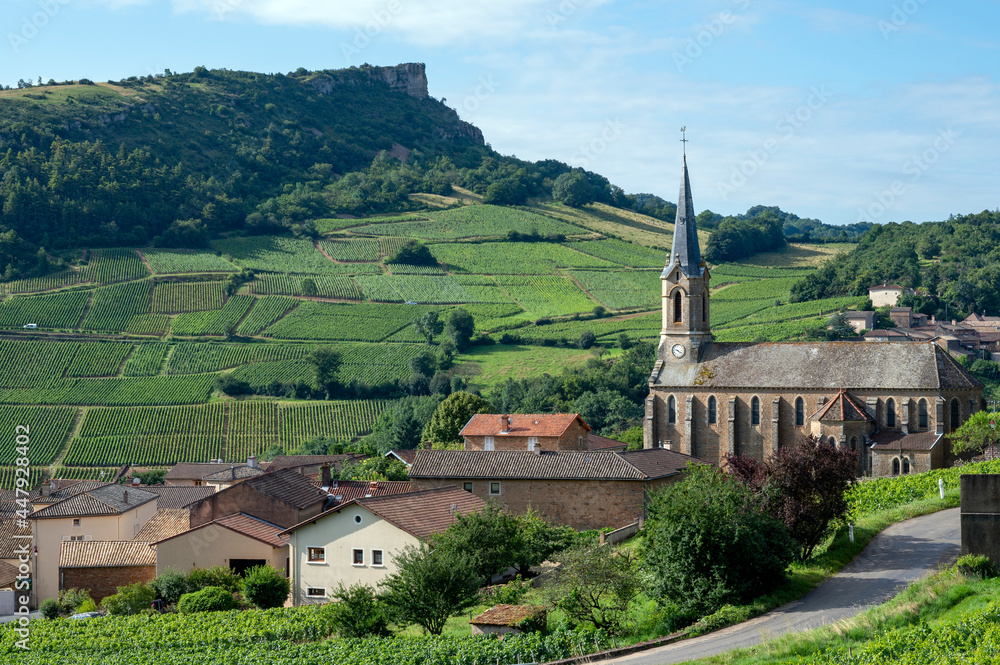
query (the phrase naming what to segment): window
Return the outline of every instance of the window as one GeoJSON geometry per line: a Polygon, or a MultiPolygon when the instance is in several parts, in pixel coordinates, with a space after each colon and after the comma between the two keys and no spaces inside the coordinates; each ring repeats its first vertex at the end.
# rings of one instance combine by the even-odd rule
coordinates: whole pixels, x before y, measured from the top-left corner
{"type": "Polygon", "coordinates": [[[361,524],[363,520],[362,515],[358,514],[354,516],[354,522],[357,524],[361,524]]]}
{"type": "Polygon", "coordinates": [[[578,438],[578,447],[582,448],[583,446],[583,438],[584,437],[580,436],[578,438]]]}
{"type": "Polygon", "coordinates": [[[674,323],[678,324],[682,322],[682,297],[680,292],[676,292],[674,298],[674,323]]]}
{"type": "Polygon", "coordinates": [[[703,323],[707,322],[708,301],[707,296],[703,295],[702,312],[702,321],[703,323]]]}
{"type": "Polygon", "coordinates": [[[836,439],[832,436],[831,436],[828,441],[828,445],[832,448],[836,448],[836,439]]]}
{"type": "Polygon", "coordinates": [[[498,482],[490,482],[490,494],[495,496],[501,494],[501,484],[498,482]]]}
{"type": "Polygon", "coordinates": [[[325,563],[325,548],[321,547],[309,547],[307,561],[310,563],[325,563]]]}
{"type": "Polygon", "coordinates": [[[528,437],[528,451],[535,451],[538,444],[538,437],[528,437]]]}
{"type": "Polygon", "coordinates": [[[364,553],[363,549],[352,549],[352,565],[364,565],[364,553]]]}
{"type": "Polygon", "coordinates": [[[73,527],[80,527],[81,525],[81,519],[79,518],[74,518],[72,524],[73,527]]]}
{"type": "Polygon", "coordinates": [[[852,437],[850,441],[850,444],[851,450],[857,450],[858,441],[857,437],[852,437]]]}
{"type": "Polygon", "coordinates": [[[676,399],[671,395],[668,399],[667,404],[668,411],[667,415],[669,424],[673,424],[676,423],[676,399]]]}
{"type": "Polygon", "coordinates": [[[69,540],[72,541],[84,541],[85,537],[81,535],[75,535],[73,536],[69,536],[69,540]]]}
{"type": "Polygon", "coordinates": [[[918,429],[928,429],[928,418],[927,403],[925,399],[921,399],[918,404],[918,429]]]}
{"type": "Polygon", "coordinates": [[[714,396],[710,396],[708,402],[708,424],[715,424],[717,421],[717,401],[714,396]]]}
{"type": "Polygon", "coordinates": [[[372,566],[383,566],[383,550],[377,549],[372,549],[372,566]]]}
{"type": "Polygon", "coordinates": [[[484,450],[491,451],[495,449],[494,437],[485,437],[484,442],[484,450]]]}
{"type": "Polygon", "coordinates": [[[951,422],[951,429],[957,429],[961,425],[960,408],[960,404],[958,399],[954,398],[951,403],[951,412],[950,416],[951,422]]]}
{"type": "Polygon", "coordinates": [[[755,396],[751,401],[751,425],[760,425],[760,402],[759,398],[755,396]]]}
{"type": "Polygon", "coordinates": [[[887,401],[887,405],[886,426],[889,428],[896,428],[896,409],[894,400],[891,398],[887,401]]]}
{"type": "Polygon", "coordinates": [[[902,472],[905,476],[905,474],[909,474],[910,470],[910,464],[908,459],[904,458],[902,462],[902,472]]]}
{"type": "Polygon", "coordinates": [[[795,424],[798,428],[804,426],[804,401],[802,397],[798,397],[795,402],[795,424]]]}
{"type": "Polygon", "coordinates": [[[892,475],[899,475],[900,467],[900,462],[898,458],[894,458],[892,464],[892,475]]]}
{"type": "Polygon", "coordinates": [[[307,597],[314,598],[326,598],[326,593],[325,588],[318,588],[308,587],[306,592],[307,597]]]}
{"type": "Polygon", "coordinates": [[[464,490],[468,492],[473,492],[473,483],[469,482],[465,482],[463,486],[464,490]]]}
{"type": "Polygon", "coordinates": [[[198,479],[197,479],[193,481],[193,485],[197,487],[200,486],[202,486],[202,480],[198,479]]]}

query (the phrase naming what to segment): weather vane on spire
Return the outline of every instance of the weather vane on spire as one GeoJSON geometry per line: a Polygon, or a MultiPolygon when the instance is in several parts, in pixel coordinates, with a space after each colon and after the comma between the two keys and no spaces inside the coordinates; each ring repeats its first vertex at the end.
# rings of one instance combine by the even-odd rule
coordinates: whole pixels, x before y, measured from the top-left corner
{"type": "Polygon", "coordinates": [[[686,126],[683,126],[680,130],[682,133],[682,137],[681,141],[683,145],[683,150],[685,158],[686,156],[686,142],[688,142],[685,135],[686,131],[686,126]]]}

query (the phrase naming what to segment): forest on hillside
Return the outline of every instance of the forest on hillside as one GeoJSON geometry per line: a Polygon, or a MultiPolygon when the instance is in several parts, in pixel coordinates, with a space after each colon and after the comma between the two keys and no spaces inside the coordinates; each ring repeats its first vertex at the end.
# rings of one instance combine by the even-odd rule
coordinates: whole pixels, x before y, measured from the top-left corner
{"type": "Polygon", "coordinates": [[[894,283],[915,289],[916,294],[901,298],[899,306],[912,306],[916,311],[942,318],[963,318],[974,311],[994,315],[1000,313],[1000,210],[951,217],[948,221],[917,224],[909,222],[877,225],[867,232],[854,250],[829,262],[814,274],[806,277],[792,288],[792,299],[797,302],[847,295],[865,295],[870,286],[885,283],[894,283]]]}

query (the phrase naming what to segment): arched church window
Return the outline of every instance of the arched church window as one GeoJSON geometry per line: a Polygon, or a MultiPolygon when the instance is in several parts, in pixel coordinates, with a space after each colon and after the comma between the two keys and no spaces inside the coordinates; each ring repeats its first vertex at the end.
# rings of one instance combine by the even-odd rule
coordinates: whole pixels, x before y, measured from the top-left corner
{"type": "Polygon", "coordinates": [[[904,458],[902,462],[902,472],[904,475],[910,473],[910,464],[908,459],[904,458]]]}
{"type": "Polygon", "coordinates": [[[672,424],[676,424],[676,401],[674,397],[670,396],[667,403],[668,411],[668,423],[672,424]]]}
{"type": "Polygon", "coordinates": [[[961,425],[960,408],[960,404],[958,398],[954,398],[951,402],[950,425],[952,430],[957,429],[961,425]]]}
{"type": "Polygon", "coordinates": [[[898,458],[894,458],[892,464],[892,475],[899,475],[900,467],[900,462],[898,458]]]}
{"type": "Polygon", "coordinates": [[[674,323],[682,323],[682,297],[679,291],[675,293],[674,300],[674,323]]]}
{"type": "Polygon", "coordinates": [[[828,445],[832,448],[836,448],[836,441],[835,437],[831,436],[828,440],[828,445]]]}
{"type": "Polygon", "coordinates": [[[886,426],[889,428],[896,428],[896,409],[894,400],[891,397],[887,402],[886,426]]]}
{"type": "Polygon", "coordinates": [[[717,401],[714,396],[710,396],[708,400],[708,424],[716,424],[717,420],[717,401]]]}
{"type": "Polygon", "coordinates": [[[925,399],[921,399],[918,404],[918,429],[928,429],[928,416],[927,403],[925,399]]]}
{"type": "Polygon", "coordinates": [[[858,441],[857,437],[852,437],[850,441],[850,444],[851,450],[857,450],[858,441]]]}
{"type": "Polygon", "coordinates": [[[707,322],[708,300],[707,296],[703,294],[702,313],[702,321],[703,323],[707,322]]]}
{"type": "Polygon", "coordinates": [[[751,425],[760,425],[760,400],[756,396],[751,399],[751,425]]]}
{"type": "Polygon", "coordinates": [[[795,401],[795,425],[798,427],[804,426],[804,400],[802,397],[798,397],[795,401]]]}

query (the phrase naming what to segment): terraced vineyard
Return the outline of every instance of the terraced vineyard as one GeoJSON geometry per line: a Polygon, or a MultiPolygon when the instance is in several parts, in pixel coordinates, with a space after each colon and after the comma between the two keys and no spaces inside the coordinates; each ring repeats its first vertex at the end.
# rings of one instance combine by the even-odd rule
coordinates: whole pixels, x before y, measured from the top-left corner
{"type": "Polygon", "coordinates": [[[326,259],[309,240],[269,236],[256,236],[214,241],[213,246],[231,258],[237,264],[255,271],[264,271],[288,273],[325,274],[348,273],[353,269],[351,265],[339,265],[326,259]]]}
{"type": "Polygon", "coordinates": [[[285,315],[300,302],[296,299],[272,296],[267,296],[258,299],[249,313],[236,329],[237,334],[247,336],[257,335],[270,325],[285,315]]]}
{"type": "Polygon", "coordinates": [[[97,331],[122,332],[128,330],[134,319],[149,313],[150,301],[150,283],[143,281],[138,281],[98,288],[94,293],[93,302],[80,328],[97,331]]]}
{"type": "Polygon", "coordinates": [[[604,271],[574,271],[570,273],[582,286],[589,293],[609,309],[614,310],[637,308],[655,308],[659,306],[661,298],[661,288],[660,271],[645,271],[614,272],[604,271]]]}
{"type": "Polygon", "coordinates": [[[149,271],[144,264],[135,250],[114,248],[112,249],[95,249],[88,252],[87,263],[79,269],[79,281],[85,283],[110,284],[135,280],[149,276],[149,271]]]}
{"type": "Polygon", "coordinates": [[[306,295],[303,282],[311,279],[316,289],[313,295],[325,297],[352,300],[359,300],[363,297],[361,290],[351,277],[344,275],[294,275],[265,273],[257,275],[247,288],[249,293],[259,295],[292,295],[297,296],[306,295]]]}
{"type": "Polygon", "coordinates": [[[153,289],[151,303],[152,313],[169,314],[215,310],[223,307],[225,299],[224,286],[222,282],[196,282],[192,283],[165,283],[159,284],[153,289]]]}
{"type": "MultiPolygon", "coordinates": [[[[18,457],[17,448],[13,445],[16,426],[27,427],[29,440],[28,444],[30,465],[37,466],[50,464],[55,458],[60,448],[67,439],[77,412],[76,408],[52,408],[33,406],[0,407],[0,430],[10,443],[0,447],[0,465],[13,465],[18,457]]],[[[19,434],[25,430],[17,430],[19,434]]]]}
{"type": "Polygon", "coordinates": [[[199,252],[183,250],[143,250],[142,254],[153,270],[155,274],[180,274],[189,273],[236,272],[238,267],[221,257],[209,252],[199,252]]]}
{"type": "Polygon", "coordinates": [[[448,265],[450,270],[469,273],[497,275],[504,274],[522,275],[554,273],[558,268],[613,268],[621,266],[606,260],[555,243],[491,242],[487,243],[444,243],[432,246],[432,252],[439,261],[448,265]]]}
{"type": "Polygon", "coordinates": [[[498,275],[496,279],[498,284],[519,304],[536,317],[565,315],[588,311],[597,305],[567,277],[546,275],[528,276],[498,275]]]}
{"type": "Polygon", "coordinates": [[[625,242],[612,238],[600,240],[594,240],[571,243],[566,246],[579,251],[600,258],[613,263],[634,268],[663,268],[666,257],[662,251],[625,242]]]}
{"type": "Polygon", "coordinates": [[[222,309],[204,312],[196,312],[177,315],[172,324],[172,332],[177,335],[187,335],[191,336],[202,335],[224,336],[234,329],[256,300],[253,296],[236,295],[229,298],[222,309]]]}
{"type": "Polygon", "coordinates": [[[423,304],[428,303],[467,303],[476,302],[476,298],[472,295],[455,280],[448,276],[404,275],[385,275],[381,276],[359,276],[355,278],[369,300],[377,302],[395,303],[416,302],[423,304]]]}
{"type": "Polygon", "coordinates": [[[123,369],[123,376],[157,376],[163,367],[165,359],[170,349],[169,345],[157,343],[149,343],[135,346],[123,369]]]}
{"type": "Polygon", "coordinates": [[[323,303],[307,301],[302,303],[283,318],[263,331],[261,335],[278,339],[309,340],[333,340],[375,342],[383,341],[394,333],[408,326],[426,311],[435,308],[407,305],[381,304],[359,304],[323,303]]]}
{"type": "Polygon", "coordinates": [[[178,345],[167,363],[166,374],[189,374],[221,371],[231,369],[240,365],[270,361],[295,360],[303,359],[313,350],[312,346],[297,344],[229,344],[190,343],[178,345]]]}
{"type": "Polygon", "coordinates": [[[355,232],[379,236],[395,236],[411,238],[423,238],[431,240],[505,236],[511,230],[523,233],[578,235],[585,234],[585,229],[525,210],[489,205],[473,205],[444,211],[428,213],[430,220],[422,221],[372,223],[351,230],[355,232]]]}
{"type": "Polygon", "coordinates": [[[123,363],[133,348],[131,344],[108,343],[80,343],[70,365],[65,373],[67,377],[103,377],[116,376],[123,363]]]}
{"type": "Polygon", "coordinates": [[[27,296],[12,296],[0,303],[0,328],[22,328],[27,325],[34,324],[39,328],[54,329],[74,329],[83,315],[91,294],[85,291],[74,291],[49,295],[27,296]]]}

